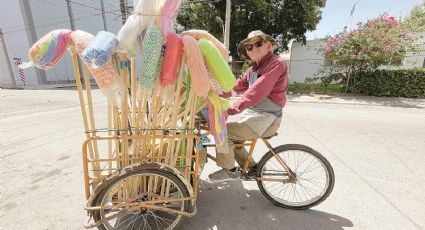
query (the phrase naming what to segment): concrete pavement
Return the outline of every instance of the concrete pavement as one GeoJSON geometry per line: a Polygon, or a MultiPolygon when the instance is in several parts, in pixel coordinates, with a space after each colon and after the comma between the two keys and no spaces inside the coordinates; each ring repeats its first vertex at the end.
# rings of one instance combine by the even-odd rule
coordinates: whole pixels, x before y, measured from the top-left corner
{"type": "MultiPolygon", "coordinates": [[[[284,120],[277,136],[271,140],[272,144],[298,143],[309,145],[324,154],[334,167],[336,178],[335,190],[326,201],[311,210],[305,211],[293,211],[275,207],[261,195],[255,182],[234,181],[230,183],[212,184],[206,179],[208,174],[218,169],[213,163],[208,163],[201,176],[197,215],[186,220],[183,229],[317,229],[322,230],[357,229],[425,229],[425,186],[423,182],[425,175],[425,99],[358,97],[327,97],[319,95],[290,95],[284,111],[284,120]]],[[[0,90],[0,229],[8,230],[19,229],[83,229],[82,225],[85,221],[81,151],[81,145],[84,139],[82,120],[76,90],[0,90]]],[[[99,91],[95,91],[95,109],[101,111],[106,101],[99,91]]],[[[265,151],[265,146],[259,145],[254,158],[259,159],[265,151]]],[[[104,120],[107,115],[100,115],[97,119],[104,120]]]]}

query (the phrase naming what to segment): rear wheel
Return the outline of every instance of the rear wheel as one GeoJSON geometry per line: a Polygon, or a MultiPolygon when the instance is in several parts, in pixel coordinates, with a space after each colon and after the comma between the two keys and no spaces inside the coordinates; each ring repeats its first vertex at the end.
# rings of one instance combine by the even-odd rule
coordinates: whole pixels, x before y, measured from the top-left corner
{"type": "Polygon", "coordinates": [[[323,201],[329,196],[333,189],[335,181],[334,172],[329,162],[318,152],[307,146],[295,144],[283,145],[272,150],[288,165],[294,176],[290,177],[288,171],[279,163],[279,159],[274,155],[270,151],[263,156],[258,165],[257,178],[276,179],[284,179],[287,181],[283,182],[260,180],[256,180],[259,188],[263,195],[274,204],[281,207],[292,209],[307,209],[317,205],[323,201]]]}
{"type": "MultiPolygon", "coordinates": [[[[182,224],[184,216],[161,210],[145,208],[132,208],[126,207],[109,209],[104,206],[148,201],[164,199],[185,198],[190,197],[189,191],[183,182],[175,175],[167,171],[158,169],[146,169],[140,168],[110,179],[108,183],[96,198],[95,205],[105,207],[94,212],[94,221],[105,221],[98,228],[103,230],[122,229],[130,230],[135,229],[149,229],[153,230],[172,229],[176,228],[182,224]]],[[[180,211],[189,212],[190,208],[190,200],[180,201],[156,203],[155,205],[180,211]]]]}

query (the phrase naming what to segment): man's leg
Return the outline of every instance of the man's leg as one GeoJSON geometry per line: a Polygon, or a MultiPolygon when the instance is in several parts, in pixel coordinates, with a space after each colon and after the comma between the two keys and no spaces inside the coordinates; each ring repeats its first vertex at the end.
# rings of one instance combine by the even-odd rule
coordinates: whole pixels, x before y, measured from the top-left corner
{"type": "MultiPolygon", "coordinates": [[[[245,162],[248,158],[249,153],[246,148],[241,146],[242,147],[236,147],[234,148],[235,158],[236,161],[240,167],[244,167],[245,162]]],[[[265,132],[262,137],[266,137],[271,136],[276,133],[280,126],[281,122],[281,118],[277,118],[270,126],[265,132]]],[[[257,165],[253,158],[251,158],[249,164],[248,168],[252,168],[257,165]]],[[[234,144],[242,144],[245,142],[236,140],[232,142],[236,143],[234,144]]],[[[251,138],[246,138],[246,140],[249,140],[254,138],[258,138],[258,136],[251,136],[251,138]]]]}
{"type": "Polygon", "coordinates": [[[226,139],[223,144],[222,146],[217,146],[216,149],[216,155],[217,165],[221,167],[222,168],[228,169],[232,169],[233,168],[235,164],[235,160],[233,152],[234,148],[234,146],[230,140],[226,139]]]}
{"type": "MultiPolygon", "coordinates": [[[[247,150],[244,146],[239,146],[241,147],[235,147],[234,149],[235,159],[237,163],[240,167],[244,167],[245,162],[247,161],[248,157],[249,154],[247,150]]],[[[251,158],[249,164],[248,168],[252,167],[257,164],[256,163],[253,158],[251,158]]],[[[238,144],[242,144],[246,141],[236,141],[233,143],[238,144]]]]}
{"type": "MultiPolygon", "coordinates": [[[[248,153],[244,147],[235,149],[234,143],[239,143],[248,140],[259,138],[258,134],[253,130],[250,127],[247,122],[241,122],[243,117],[243,116],[247,116],[244,113],[233,116],[229,119],[227,124],[228,138],[224,144],[224,146],[216,148],[217,165],[224,169],[210,175],[210,179],[218,181],[222,181],[227,180],[234,175],[229,170],[234,167],[235,159],[239,165],[243,167],[245,162],[248,157],[248,153]]],[[[273,122],[265,133],[275,133],[280,125],[280,118],[273,122]]],[[[256,165],[255,161],[252,158],[250,161],[249,167],[252,167],[256,165]]],[[[260,119],[255,122],[260,122],[263,120],[260,119]]]]}
{"type": "Polygon", "coordinates": [[[234,143],[240,143],[246,140],[253,139],[259,137],[251,129],[246,123],[230,122],[227,125],[227,134],[228,132],[227,145],[228,149],[220,147],[217,148],[217,154],[216,152],[217,160],[217,165],[224,168],[233,168],[235,161],[235,156],[234,149],[235,151],[234,143]]]}
{"type": "Polygon", "coordinates": [[[231,117],[234,119],[229,119],[227,125],[228,137],[223,146],[218,146],[216,149],[216,153],[217,165],[224,168],[220,170],[209,175],[210,180],[218,182],[227,181],[240,178],[240,172],[234,169],[235,164],[234,141],[238,141],[255,138],[256,134],[244,123],[239,123],[238,115],[231,117]]]}
{"type": "Polygon", "coordinates": [[[282,117],[278,117],[270,126],[265,132],[262,136],[263,137],[269,137],[275,134],[279,128],[281,123],[282,117]]]}
{"type": "MultiPolygon", "coordinates": [[[[245,163],[248,159],[249,154],[245,147],[241,146],[240,148],[236,147],[234,150],[235,155],[235,159],[240,166],[243,167],[245,166],[245,163]]],[[[267,129],[262,136],[263,137],[267,137],[271,136],[276,133],[276,132],[280,126],[281,120],[281,118],[277,118],[267,129]]],[[[252,156],[249,160],[248,170],[246,176],[246,178],[255,178],[257,174],[257,165],[252,156]]],[[[240,141],[242,142],[234,142],[242,144],[244,142],[240,141]]]]}

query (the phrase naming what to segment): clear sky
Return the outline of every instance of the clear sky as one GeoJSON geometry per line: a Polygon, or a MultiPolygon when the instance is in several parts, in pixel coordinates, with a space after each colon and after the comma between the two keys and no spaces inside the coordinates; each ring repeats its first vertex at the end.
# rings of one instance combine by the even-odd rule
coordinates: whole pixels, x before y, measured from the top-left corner
{"type": "Polygon", "coordinates": [[[385,12],[388,12],[390,16],[398,17],[404,17],[409,14],[410,10],[416,5],[420,4],[423,0],[327,0],[325,8],[322,11],[322,18],[315,31],[307,33],[307,39],[321,38],[327,35],[333,35],[343,30],[344,26],[355,27],[357,22],[361,21],[364,22],[371,18],[374,18],[385,12]],[[352,17],[349,15],[356,1],[357,3],[352,17]]]}

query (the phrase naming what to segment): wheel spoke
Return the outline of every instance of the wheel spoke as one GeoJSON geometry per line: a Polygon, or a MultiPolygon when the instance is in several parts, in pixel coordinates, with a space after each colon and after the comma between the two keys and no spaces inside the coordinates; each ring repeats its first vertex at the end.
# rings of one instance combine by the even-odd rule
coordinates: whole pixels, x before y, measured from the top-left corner
{"type": "MultiPolygon", "coordinates": [[[[122,204],[155,200],[159,201],[166,198],[183,198],[188,197],[188,192],[185,185],[176,177],[164,176],[168,173],[161,174],[161,173],[146,172],[146,173],[135,174],[127,176],[111,184],[111,186],[106,186],[105,192],[102,191],[99,205],[101,206],[122,204]],[[172,188],[173,192],[167,194],[165,190],[167,186],[162,186],[163,183],[169,185],[168,188],[172,188]],[[183,192],[182,187],[187,192],[183,192]]],[[[132,209],[133,211],[127,213],[123,216],[116,217],[106,221],[103,225],[107,230],[118,229],[164,229],[173,228],[181,221],[182,216],[165,211],[132,206],[134,207],[129,207],[105,209],[101,209],[95,217],[98,220],[110,217],[117,213],[127,209],[132,209]]],[[[161,207],[182,211],[185,211],[185,206],[189,201],[175,201],[171,202],[156,203],[155,205],[161,207]]]]}
{"type": "Polygon", "coordinates": [[[313,189],[307,189],[301,181],[298,185],[302,188],[303,188],[303,190],[310,194],[311,197],[314,197],[315,196],[315,192],[314,194],[311,190],[315,190],[313,189]]]}
{"type": "Polygon", "coordinates": [[[310,183],[315,186],[319,187],[323,187],[319,185],[323,184],[321,183],[316,181],[304,179],[305,178],[299,178],[299,179],[310,183]]]}
{"type": "Polygon", "coordinates": [[[333,171],[329,172],[329,169],[332,170],[331,166],[323,161],[324,158],[318,153],[311,150],[307,150],[304,146],[299,149],[283,150],[277,150],[276,152],[279,156],[294,173],[294,177],[289,177],[287,172],[280,163],[276,160],[274,156],[270,154],[266,160],[261,160],[260,170],[262,178],[288,178],[289,180],[282,182],[265,181],[261,180],[257,181],[264,195],[275,203],[281,204],[286,207],[304,207],[308,208],[312,204],[321,199],[325,199],[333,188],[333,171]]]}
{"type": "Polygon", "coordinates": [[[303,164],[309,157],[309,155],[304,156],[304,158],[300,163],[300,154],[298,154],[298,161],[296,163],[294,162],[295,169],[293,170],[296,172],[299,166],[303,164]]]}
{"type": "MultiPolygon", "coordinates": [[[[312,168],[308,168],[310,169],[307,171],[303,171],[303,173],[299,175],[301,175],[306,174],[311,172],[316,169],[323,167],[319,162],[318,165],[318,166],[312,168]]],[[[313,166],[315,165],[317,164],[313,164],[313,166]]],[[[310,167],[310,165],[308,166],[310,167]]]]}

